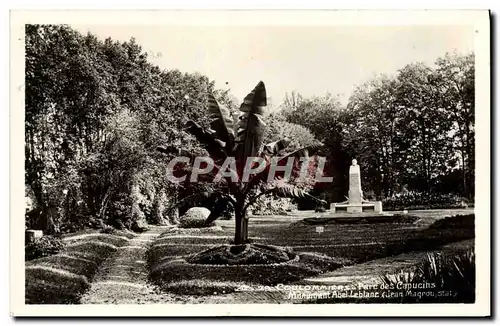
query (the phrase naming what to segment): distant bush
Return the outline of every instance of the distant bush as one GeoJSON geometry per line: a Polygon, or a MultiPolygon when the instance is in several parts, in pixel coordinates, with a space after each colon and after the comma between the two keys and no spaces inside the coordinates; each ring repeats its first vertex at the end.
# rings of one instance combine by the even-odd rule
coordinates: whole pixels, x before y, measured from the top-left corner
{"type": "Polygon", "coordinates": [[[27,261],[39,258],[50,256],[56,254],[64,248],[64,244],[61,239],[53,236],[46,235],[29,243],[25,247],[25,261],[27,261]]]}
{"type": "Polygon", "coordinates": [[[293,205],[292,199],[288,198],[276,197],[269,196],[271,197],[262,197],[254,203],[251,207],[251,209],[254,215],[285,215],[289,212],[298,208],[294,203],[293,205]]]}
{"type": "Polygon", "coordinates": [[[411,191],[403,193],[396,194],[383,200],[383,206],[384,210],[405,210],[428,209],[445,209],[464,208],[470,205],[461,197],[455,194],[448,194],[428,193],[411,191]]]}

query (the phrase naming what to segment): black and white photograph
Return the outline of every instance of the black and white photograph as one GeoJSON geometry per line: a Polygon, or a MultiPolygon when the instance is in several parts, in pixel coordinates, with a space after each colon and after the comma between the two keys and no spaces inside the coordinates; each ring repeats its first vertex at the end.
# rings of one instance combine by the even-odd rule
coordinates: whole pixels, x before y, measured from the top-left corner
{"type": "Polygon", "coordinates": [[[11,42],[15,77],[11,79],[11,91],[19,100],[11,103],[12,152],[11,209],[11,245],[19,254],[11,256],[13,314],[18,315],[85,315],[269,316],[395,314],[490,315],[490,149],[489,14],[488,10],[417,11],[321,11],[107,12],[11,12],[11,42]]]}

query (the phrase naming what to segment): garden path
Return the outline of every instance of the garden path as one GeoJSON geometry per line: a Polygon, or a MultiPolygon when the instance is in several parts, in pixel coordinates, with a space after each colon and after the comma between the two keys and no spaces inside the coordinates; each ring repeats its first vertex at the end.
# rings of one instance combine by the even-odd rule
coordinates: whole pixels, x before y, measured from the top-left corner
{"type": "Polygon", "coordinates": [[[140,234],[136,237],[130,240],[128,244],[119,248],[114,254],[103,263],[96,275],[89,290],[79,301],[83,304],[130,304],[161,303],[174,302],[172,297],[167,294],[158,292],[153,286],[148,283],[148,272],[145,254],[151,242],[167,228],[163,226],[150,226],[150,229],[140,234]]]}

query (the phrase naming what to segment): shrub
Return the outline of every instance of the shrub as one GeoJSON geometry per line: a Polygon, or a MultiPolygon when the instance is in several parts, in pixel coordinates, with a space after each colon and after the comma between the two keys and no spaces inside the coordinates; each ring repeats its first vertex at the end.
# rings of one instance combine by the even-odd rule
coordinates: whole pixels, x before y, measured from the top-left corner
{"type": "Polygon", "coordinates": [[[471,303],[475,301],[475,255],[473,250],[469,250],[461,254],[451,257],[438,253],[429,254],[421,262],[414,271],[410,272],[401,271],[397,276],[393,275],[385,275],[381,277],[382,282],[388,287],[397,288],[398,284],[406,284],[416,291],[402,292],[403,296],[399,299],[404,303],[419,302],[450,302],[471,303]],[[431,291],[419,290],[418,286],[423,284],[430,284],[432,287],[431,291]],[[421,296],[411,294],[420,291],[433,294],[421,296]]]}
{"type": "Polygon", "coordinates": [[[383,206],[385,210],[403,210],[414,209],[412,210],[421,209],[441,209],[464,208],[468,206],[466,201],[461,197],[455,194],[442,194],[410,191],[408,192],[396,194],[383,200],[383,206]]]}
{"type": "Polygon", "coordinates": [[[289,212],[297,208],[295,204],[292,203],[292,199],[279,197],[265,196],[267,197],[262,197],[256,202],[252,205],[251,209],[255,215],[285,215],[289,212]]]}
{"type": "Polygon", "coordinates": [[[247,244],[243,245],[225,245],[217,246],[191,256],[186,259],[190,263],[216,265],[243,265],[266,264],[273,264],[286,262],[296,257],[294,253],[287,249],[269,245],[257,244],[247,244]]]}
{"type": "Polygon", "coordinates": [[[213,223],[207,224],[205,222],[210,212],[208,209],[201,207],[193,207],[186,212],[180,219],[180,225],[178,225],[182,228],[196,228],[211,227],[215,225],[214,221],[213,223]]]}
{"type": "Polygon", "coordinates": [[[64,244],[61,239],[53,236],[46,235],[41,237],[30,243],[25,246],[25,261],[27,261],[39,258],[50,256],[56,254],[64,248],[64,244]]]}
{"type": "Polygon", "coordinates": [[[107,225],[105,225],[101,231],[101,233],[108,234],[112,234],[117,230],[111,226],[107,225]]]}
{"type": "Polygon", "coordinates": [[[228,205],[228,206],[225,210],[221,215],[220,220],[230,220],[234,218],[234,213],[235,215],[234,208],[232,205],[228,205]]]}

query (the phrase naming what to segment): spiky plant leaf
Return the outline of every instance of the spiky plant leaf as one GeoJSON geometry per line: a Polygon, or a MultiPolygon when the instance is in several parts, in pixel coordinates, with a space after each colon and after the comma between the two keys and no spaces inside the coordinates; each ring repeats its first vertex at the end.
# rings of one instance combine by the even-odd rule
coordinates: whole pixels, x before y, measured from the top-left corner
{"type": "Polygon", "coordinates": [[[307,198],[305,197],[312,199],[318,203],[322,204],[326,204],[327,203],[323,200],[318,198],[311,195],[306,191],[292,184],[281,183],[276,186],[277,187],[271,188],[269,192],[282,197],[301,199],[302,198],[307,198]]]}
{"type": "MultiPolygon", "coordinates": [[[[302,157],[308,157],[315,154],[323,145],[321,144],[313,144],[315,145],[308,146],[297,150],[278,159],[277,164],[280,166],[286,163],[291,156],[296,159],[300,159],[302,157]]],[[[262,182],[266,181],[268,179],[270,170],[270,163],[269,161],[266,167],[261,173],[254,176],[249,181],[245,189],[245,193],[250,191],[262,182]]]]}
{"type": "Polygon", "coordinates": [[[225,143],[225,147],[232,150],[235,136],[234,131],[233,117],[231,115],[229,109],[224,106],[219,104],[212,93],[208,93],[208,111],[211,119],[210,123],[210,127],[215,133],[215,137],[219,139],[225,143]]]}
{"type": "Polygon", "coordinates": [[[263,116],[264,108],[267,104],[266,90],[263,82],[261,80],[257,85],[245,98],[240,107],[241,114],[237,126],[237,136],[235,142],[236,144],[234,149],[240,162],[245,162],[247,158],[257,156],[262,142],[265,128],[265,124],[263,120],[263,116]]]}
{"type": "Polygon", "coordinates": [[[269,143],[264,146],[264,154],[267,155],[274,155],[278,154],[288,147],[289,143],[290,145],[291,140],[287,138],[286,138],[273,142],[269,143]]]}
{"type": "Polygon", "coordinates": [[[195,122],[190,120],[185,125],[187,131],[195,137],[205,148],[209,153],[211,157],[215,160],[220,159],[225,159],[227,156],[223,150],[223,143],[215,138],[213,134],[210,133],[203,129],[200,125],[195,122]]]}

